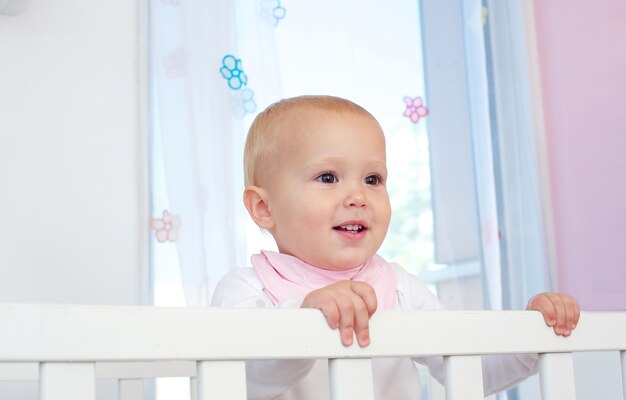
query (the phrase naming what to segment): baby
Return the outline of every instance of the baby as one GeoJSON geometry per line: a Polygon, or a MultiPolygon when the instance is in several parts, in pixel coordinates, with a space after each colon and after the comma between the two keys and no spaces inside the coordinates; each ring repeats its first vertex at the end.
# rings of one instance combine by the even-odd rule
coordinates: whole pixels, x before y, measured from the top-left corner
{"type": "MultiPolygon", "coordinates": [[[[262,251],[252,257],[253,268],[234,269],[221,280],[211,303],[218,307],[293,308],[313,308],[321,310],[331,328],[339,330],[341,343],[351,346],[355,337],[359,346],[367,346],[370,342],[368,326],[370,317],[377,309],[416,310],[442,310],[440,302],[418,278],[376,254],[387,234],[391,213],[386,185],[387,177],[385,139],[382,129],[374,117],[363,108],[347,100],[329,96],[300,96],[275,103],[259,114],[251,126],[245,146],[244,164],[245,176],[244,204],[255,223],[273,236],[279,252],[262,251]]],[[[328,399],[327,362],[312,360],[248,361],[248,395],[250,399],[328,399]]],[[[443,361],[441,357],[409,359],[373,359],[374,388],[376,399],[419,399],[419,375],[413,361],[427,365],[434,377],[443,382],[443,361]]],[[[483,367],[485,394],[493,393],[514,385],[537,371],[537,355],[484,356],[483,367]]],[[[557,335],[569,336],[578,322],[580,308],[573,297],[557,293],[541,293],[530,300],[527,309],[540,311],[557,335]]]]}

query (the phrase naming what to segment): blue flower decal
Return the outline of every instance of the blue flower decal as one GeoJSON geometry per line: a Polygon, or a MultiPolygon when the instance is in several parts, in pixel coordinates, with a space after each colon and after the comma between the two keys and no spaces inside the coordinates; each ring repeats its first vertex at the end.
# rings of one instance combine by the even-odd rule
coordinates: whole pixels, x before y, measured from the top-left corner
{"type": "Polygon", "coordinates": [[[256,101],[254,99],[255,92],[249,88],[245,88],[245,89],[232,93],[232,108],[234,116],[239,119],[243,119],[247,113],[252,114],[256,111],[257,107],[256,101]]]}
{"type": "Polygon", "coordinates": [[[277,26],[280,21],[280,20],[284,18],[286,14],[286,10],[281,4],[280,0],[277,0],[277,6],[273,8],[272,13],[275,20],[275,25],[273,26],[277,26]]]}
{"type": "Polygon", "coordinates": [[[223,78],[227,80],[228,86],[235,92],[232,92],[233,111],[236,117],[241,119],[248,113],[252,114],[256,111],[257,105],[254,99],[254,91],[249,88],[242,88],[248,84],[247,75],[243,72],[241,60],[230,54],[223,57],[220,72],[223,78]]]}
{"type": "Polygon", "coordinates": [[[243,109],[245,113],[253,113],[255,112],[257,107],[256,103],[254,99],[254,91],[250,89],[244,89],[241,94],[243,105],[243,109]]]}
{"type": "Polygon", "coordinates": [[[227,81],[230,88],[234,90],[238,90],[242,87],[247,85],[247,78],[246,74],[242,71],[242,64],[241,60],[229,54],[225,56],[222,60],[223,65],[220,69],[220,73],[227,81]]]}
{"type": "Polygon", "coordinates": [[[282,5],[280,0],[264,0],[262,4],[262,18],[275,27],[279,24],[280,20],[284,18],[286,14],[286,9],[282,5]]]}

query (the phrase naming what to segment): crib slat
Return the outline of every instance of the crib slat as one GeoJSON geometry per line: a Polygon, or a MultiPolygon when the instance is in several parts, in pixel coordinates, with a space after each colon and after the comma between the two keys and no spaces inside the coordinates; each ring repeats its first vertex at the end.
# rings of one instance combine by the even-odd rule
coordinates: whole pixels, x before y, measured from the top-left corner
{"type": "Polygon", "coordinates": [[[445,372],[445,386],[446,400],[480,400],[484,399],[484,395],[481,360],[481,356],[444,356],[445,372]]]}
{"type": "Polygon", "coordinates": [[[245,361],[199,361],[197,364],[197,400],[246,400],[247,396],[246,389],[245,361]]]}
{"type": "Polygon", "coordinates": [[[198,398],[198,389],[197,380],[195,376],[190,378],[190,400],[197,400],[198,398]]]}
{"type": "Polygon", "coordinates": [[[622,380],[622,384],[623,398],[626,399],[626,351],[622,351],[620,352],[621,356],[621,364],[622,380]]]}
{"type": "Polygon", "coordinates": [[[40,363],[39,380],[40,400],[95,400],[95,363],[40,363]]]}
{"type": "Polygon", "coordinates": [[[428,374],[429,378],[428,379],[428,394],[427,398],[430,400],[445,400],[445,389],[443,385],[438,381],[430,374],[428,374]]]}
{"type": "Polygon", "coordinates": [[[540,355],[540,370],[539,372],[542,400],[575,400],[576,396],[575,391],[575,386],[573,357],[572,353],[545,353],[540,355]]]}
{"type": "Polygon", "coordinates": [[[356,399],[363,400],[374,400],[372,366],[370,358],[362,358],[360,359],[329,359],[329,376],[330,382],[331,400],[352,400],[356,399]]]}
{"type": "Polygon", "coordinates": [[[143,379],[119,379],[118,382],[118,400],[143,400],[143,379]]]}

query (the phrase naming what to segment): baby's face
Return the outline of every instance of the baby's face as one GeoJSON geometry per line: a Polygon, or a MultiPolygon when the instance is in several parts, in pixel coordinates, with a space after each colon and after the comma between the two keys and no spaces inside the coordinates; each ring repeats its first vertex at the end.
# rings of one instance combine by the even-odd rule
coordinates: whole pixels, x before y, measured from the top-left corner
{"type": "Polygon", "coordinates": [[[290,138],[284,142],[276,158],[278,164],[273,175],[267,179],[268,202],[274,223],[271,231],[281,252],[295,256],[310,264],[329,270],[340,270],[353,268],[363,263],[379,249],[387,233],[391,212],[386,185],[387,173],[384,135],[379,125],[370,117],[354,112],[339,112],[314,110],[293,122],[283,131],[290,138]]]}

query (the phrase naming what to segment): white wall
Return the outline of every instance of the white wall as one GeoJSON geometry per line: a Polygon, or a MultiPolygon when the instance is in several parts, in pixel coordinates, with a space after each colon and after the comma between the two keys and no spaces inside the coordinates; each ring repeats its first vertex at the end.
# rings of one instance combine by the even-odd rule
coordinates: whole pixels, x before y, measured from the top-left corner
{"type": "Polygon", "coordinates": [[[145,274],[146,232],[143,138],[139,71],[142,67],[140,54],[141,31],[139,2],[124,0],[91,1],[77,0],[30,0],[24,12],[17,16],[0,16],[0,302],[54,302],[136,304],[141,302],[141,286],[145,274]]]}

